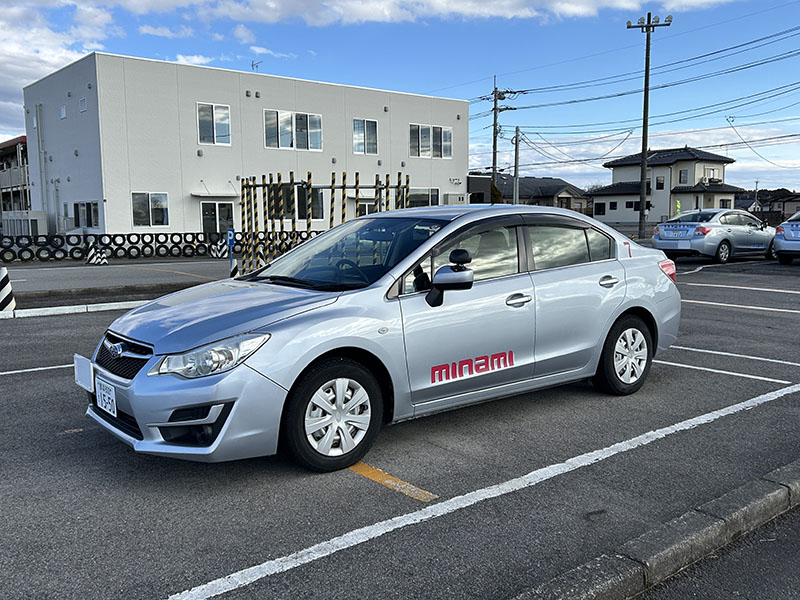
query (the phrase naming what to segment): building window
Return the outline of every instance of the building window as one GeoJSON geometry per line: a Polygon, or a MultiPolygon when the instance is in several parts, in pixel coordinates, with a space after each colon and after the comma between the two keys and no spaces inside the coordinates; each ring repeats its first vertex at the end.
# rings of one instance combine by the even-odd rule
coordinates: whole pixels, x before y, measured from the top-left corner
{"type": "Polygon", "coordinates": [[[80,98],[79,103],[79,108],[80,112],[86,112],[87,108],[87,101],[85,97],[84,98],[80,98]]]}
{"type": "Polygon", "coordinates": [[[720,202],[720,208],[731,208],[731,200],[729,199],[721,199],[720,202]]]}
{"type": "Polygon", "coordinates": [[[688,169],[681,169],[679,172],[679,183],[682,184],[688,184],[688,169]]]}
{"type": "Polygon", "coordinates": [[[408,200],[405,207],[432,206],[439,205],[439,188],[410,188],[408,200]]]}
{"type": "MultiPolygon", "coordinates": [[[[311,198],[311,219],[324,219],[323,191],[320,189],[312,189],[311,198]]],[[[297,218],[302,221],[306,220],[307,216],[307,189],[303,186],[297,186],[296,194],[297,202],[297,218]]]]}
{"type": "Polygon", "coordinates": [[[65,119],[67,116],[67,111],[66,104],[62,104],[60,107],[60,119],[65,119]]]}
{"type": "Polygon", "coordinates": [[[225,105],[198,103],[197,106],[198,128],[198,140],[200,144],[219,145],[231,145],[230,117],[230,107],[225,105]]]}
{"type": "Polygon", "coordinates": [[[168,216],[168,197],[166,193],[132,192],[133,224],[135,227],[160,226],[165,226],[169,225],[168,216]]]}
{"type": "Polygon", "coordinates": [[[617,202],[610,202],[609,205],[609,210],[616,211],[617,209],[617,202]]]}
{"type": "Polygon", "coordinates": [[[99,226],[99,207],[97,202],[79,202],[74,204],[73,205],[73,224],[75,228],[86,227],[86,228],[99,226]]]}
{"type": "Polygon", "coordinates": [[[374,155],[378,154],[377,129],[377,121],[365,119],[353,119],[353,152],[357,154],[367,154],[374,155]]]}
{"type": "Polygon", "coordinates": [[[701,208],[700,207],[699,196],[696,195],[695,198],[695,204],[694,208],[697,209],[701,208]]]}
{"type": "Polygon", "coordinates": [[[657,176],[656,179],[656,189],[659,190],[664,190],[665,180],[664,176],[657,176]]]}
{"type": "Polygon", "coordinates": [[[311,150],[322,151],[322,120],[321,115],[316,114],[296,113],[294,121],[295,123],[295,137],[298,150],[311,150]]]}
{"type": "Polygon", "coordinates": [[[409,124],[409,154],[411,157],[440,158],[452,158],[452,128],[448,127],[413,124],[409,124]]]}
{"type": "Polygon", "coordinates": [[[704,170],[704,177],[711,179],[718,179],[719,177],[719,168],[705,167],[704,170]]]}
{"type": "Polygon", "coordinates": [[[602,215],[601,216],[606,214],[606,206],[605,202],[595,202],[594,205],[594,214],[595,216],[600,215],[602,215]]]}

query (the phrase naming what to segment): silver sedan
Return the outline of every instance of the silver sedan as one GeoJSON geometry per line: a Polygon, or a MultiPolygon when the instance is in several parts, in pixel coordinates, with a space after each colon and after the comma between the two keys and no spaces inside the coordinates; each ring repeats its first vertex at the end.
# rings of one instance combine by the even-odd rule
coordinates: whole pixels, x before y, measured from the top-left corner
{"type": "Polygon", "coordinates": [[[75,380],[88,391],[88,416],[140,453],[204,461],[219,461],[274,454],[281,445],[303,466],[322,471],[344,468],[362,458],[383,425],[483,401],[589,378],[603,391],[613,394],[632,394],[644,384],[654,356],[675,342],[681,307],[673,263],[659,251],[638,246],[605,225],[574,212],[553,208],[506,206],[411,208],[367,216],[345,223],[305,243],[253,274],[191,288],[162,298],[131,311],[113,322],[91,358],[75,357],[75,380]]]}
{"type": "Polygon", "coordinates": [[[733,256],[756,256],[761,255],[771,259],[775,259],[775,249],[773,241],[776,230],[746,211],[726,209],[704,209],[682,213],[655,227],[652,242],[653,247],[661,250],[673,259],[682,256],[704,256],[713,258],[717,263],[726,263],[733,256]]]}

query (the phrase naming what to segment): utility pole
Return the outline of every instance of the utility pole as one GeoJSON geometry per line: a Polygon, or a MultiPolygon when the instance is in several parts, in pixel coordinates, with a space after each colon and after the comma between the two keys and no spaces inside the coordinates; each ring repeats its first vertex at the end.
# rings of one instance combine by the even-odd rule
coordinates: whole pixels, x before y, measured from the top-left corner
{"type": "Polygon", "coordinates": [[[514,179],[513,192],[513,204],[515,205],[519,204],[519,158],[520,136],[520,130],[519,126],[516,126],[515,131],[514,143],[515,147],[514,179]]]}
{"type": "Polygon", "coordinates": [[[497,150],[498,128],[498,91],[496,83],[496,76],[494,76],[493,81],[493,148],[492,171],[492,176],[491,180],[492,186],[496,185],[497,161],[497,150]]]}
{"type": "Polygon", "coordinates": [[[639,207],[639,227],[638,236],[640,240],[645,238],[646,222],[647,171],[648,128],[649,106],[650,49],[651,45],[651,33],[658,27],[671,25],[673,16],[667,16],[662,24],[658,16],[652,17],[648,11],[646,21],[643,16],[638,20],[638,24],[634,25],[629,20],[626,25],[628,29],[639,28],[641,32],[646,33],[646,45],[644,79],[643,120],[642,131],[641,172],[640,202],[639,207]]]}
{"type": "Polygon", "coordinates": [[[754,200],[757,205],[758,205],[758,210],[762,209],[761,208],[757,203],[758,203],[758,189],[759,181],[757,178],[755,181],[755,195],[754,200]]]}

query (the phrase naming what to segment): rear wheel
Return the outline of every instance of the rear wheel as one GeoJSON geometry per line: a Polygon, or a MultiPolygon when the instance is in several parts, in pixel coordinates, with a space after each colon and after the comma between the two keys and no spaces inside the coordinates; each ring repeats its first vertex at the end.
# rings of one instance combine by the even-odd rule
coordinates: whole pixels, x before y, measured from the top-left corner
{"type": "Polygon", "coordinates": [[[728,262],[730,258],[731,252],[731,247],[729,241],[722,241],[718,247],[714,258],[716,262],[720,264],[724,264],[728,262]]]}
{"type": "Polygon", "coordinates": [[[371,372],[358,362],[344,358],[332,358],[317,365],[303,376],[289,396],[282,426],[282,432],[287,448],[296,462],[309,469],[325,472],[342,469],[352,465],[364,456],[374,441],[382,425],[383,413],[383,400],[380,387],[371,372]]]}
{"type": "Polygon", "coordinates": [[[633,315],[628,315],[619,319],[611,328],[604,344],[599,364],[593,382],[598,389],[614,395],[626,395],[636,392],[643,384],[649,371],[653,355],[652,336],[649,329],[641,319],[633,315]]]}
{"type": "Polygon", "coordinates": [[[793,257],[789,255],[782,254],[778,254],[777,258],[779,263],[782,265],[789,265],[792,263],[793,257]]]}
{"type": "Polygon", "coordinates": [[[777,257],[773,242],[770,242],[769,246],[765,255],[766,260],[775,260],[777,257]]]}

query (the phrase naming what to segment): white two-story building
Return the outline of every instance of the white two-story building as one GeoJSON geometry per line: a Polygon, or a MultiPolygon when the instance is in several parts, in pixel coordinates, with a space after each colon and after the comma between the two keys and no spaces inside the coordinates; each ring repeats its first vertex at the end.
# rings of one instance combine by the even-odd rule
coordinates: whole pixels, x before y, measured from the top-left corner
{"type": "MultiPolygon", "coordinates": [[[[733,163],[735,159],[688,147],[681,148],[649,151],[647,157],[647,200],[650,204],[647,222],[661,222],[682,211],[704,208],[732,208],[734,204],[734,194],[744,190],[724,183],[726,166],[733,163]]],[[[641,152],[605,163],[605,167],[612,169],[612,184],[593,190],[587,194],[592,198],[594,218],[608,223],[619,225],[635,225],[639,220],[639,205],[641,174],[641,152]]]]}
{"type": "MultiPolygon", "coordinates": [[[[410,205],[461,203],[466,201],[469,103],[462,101],[98,53],[92,53],[24,88],[32,206],[46,214],[49,234],[74,231],[115,233],[221,231],[239,224],[240,178],[280,172],[285,183],[291,170],[299,181],[311,170],[315,184],[329,184],[334,171],[340,184],[343,171],[352,186],[356,171],[364,188],[374,184],[376,174],[396,185],[397,173],[410,177],[410,205]]],[[[316,230],[329,225],[330,191],[314,190],[311,223],[316,230]]],[[[298,202],[296,218],[305,221],[305,202],[298,202]]],[[[351,201],[347,215],[355,213],[355,200],[351,201]]],[[[359,198],[369,197],[371,191],[364,189],[359,198]]]]}

